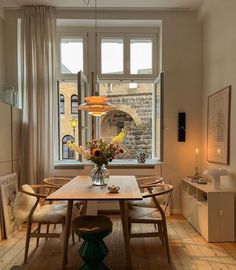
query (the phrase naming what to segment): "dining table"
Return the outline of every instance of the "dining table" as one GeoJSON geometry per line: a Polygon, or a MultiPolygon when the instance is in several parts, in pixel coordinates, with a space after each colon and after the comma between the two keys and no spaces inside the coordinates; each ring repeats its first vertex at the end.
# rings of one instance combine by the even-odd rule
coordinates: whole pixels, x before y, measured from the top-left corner
{"type": "Polygon", "coordinates": [[[120,213],[123,231],[125,251],[126,255],[126,261],[125,268],[128,270],[132,269],[131,253],[130,246],[129,233],[128,229],[127,202],[131,200],[141,200],[142,198],[140,190],[136,180],[135,176],[131,175],[123,176],[125,175],[111,175],[109,179],[108,186],[101,186],[97,186],[93,185],[90,176],[86,175],[81,175],[74,178],[66,184],[48,196],[46,200],[59,200],[68,201],[67,208],[67,213],[65,222],[63,242],[62,261],[62,269],[65,269],[68,261],[68,243],[70,235],[71,222],[72,216],[73,202],[79,200],[88,201],[92,200],[96,200],[119,201],[120,209],[120,213]],[[108,187],[111,185],[115,185],[120,187],[119,191],[115,193],[109,192],[108,187]]]}

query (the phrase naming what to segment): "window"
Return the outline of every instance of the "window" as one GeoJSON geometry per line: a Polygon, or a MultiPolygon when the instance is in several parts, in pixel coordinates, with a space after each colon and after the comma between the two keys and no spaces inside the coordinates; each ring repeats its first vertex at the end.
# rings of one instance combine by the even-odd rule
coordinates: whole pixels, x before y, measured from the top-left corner
{"type": "Polygon", "coordinates": [[[139,151],[145,151],[149,158],[161,158],[161,134],[160,130],[161,124],[161,99],[160,88],[158,85],[161,81],[155,82],[158,71],[157,33],[152,32],[144,34],[138,33],[137,29],[131,34],[127,32],[121,33],[116,32],[112,33],[104,32],[98,33],[97,38],[97,53],[85,53],[85,47],[92,51],[94,44],[94,31],[82,34],[78,37],[71,35],[67,37],[64,36],[60,38],[60,69],[58,75],[59,80],[60,108],[61,115],[59,121],[60,152],[59,157],[60,160],[67,159],[76,159],[80,158],[73,150],[71,153],[67,146],[67,141],[72,139],[79,145],[86,146],[86,142],[95,137],[102,137],[108,140],[115,136],[124,128],[128,130],[128,134],[123,144],[125,148],[126,152],[124,159],[136,159],[136,156],[139,151]],[[117,110],[109,112],[99,118],[92,117],[86,112],[82,111],[78,111],[78,104],[84,103],[84,97],[91,95],[91,84],[89,85],[87,77],[91,80],[91,73],[96,71],[95,64],[97,64],[97,72],[99,80],[98,90],[100,95],[104,95],[108,97],[109,101],[117,107],[117,110]],[[70,121],[75,117],[77,120],[77,126],[73,128],[70,121]],[[78,70],[84,70],[84,72],[77,76],[78,70]],[[97,60],[94,59],[94,55],[97,55],[97,60]]]}
{"type": "Polygon", "coordinates": [[[102,38],[101,41],[101,73],[104,74],[123,74],[124,70],[123,65],[124,65],[123,61],[124,49],[124,42],[122,38],[102,38]]]}
{"type": "MultiPolygon", "coordinates": [[[[59,81],[58,84],[58,89],[60,97],[62,97],[63,97],[63,105],[64,110],[63,111],[64,113],[59,115],[59,127],[58,134],[60,150],[59,153],[59,159],[71,159],[75,157],[71,154],[67,148],[66,142],[69,140],[72,140],[78,143],[78,127],[73,125],[72,124],[72,119],[77,119],[78,117],[78,109],[77,82],[69,81],[59,81]],[[74,102],[74,107],[72,103],[72,102],[74,102]],[[73,113],[73,112],[73,111],[77,113],[73,113]],[[76,99],[76,104],[75,102],[76,99]],[[70,136],[72,137],[67,137],[70,136]]],[[[60,99],[60,112],[62,107],[61,102],[61,98],[60,99]]]]}
{"type": "Polygon", "coordinates": [[[64,114],[65,112],[65,99],[63,94],[60,94],[60,102],[59,106],[60,110],[60,114],[64,114]]]}
{"type": "Polygon", "coordinates": [[[70,141],[74,141],[74,137],[70,135],[65,135],[62,140],[62,159],[75,159],[75,151],[70,149],[67,145],[67,142],[70,141]]]}
{"type": "Polygon", "coordinates": [[[136,159],[137,153],[140,152],[145,152],[149,159],[158,157],[160,159],[160,121],[161,123],[160,107],[161,99],[160,90],[155,82],[149,82],[135,83],[134,88],[130,88],[130,83],[124,83],[101,83],[99,87],[100,91],[100,95],[104,95],[109,97],[109,102],[116,106],[117,110],[109,112],[99,119],[100,125],[99,127],[100,131],[100,136],[108,140],[115,136],[124,128],[128,131],[127,135],[123,143],[126,153],[123,158],[126,159],[136,159]]]}
{"type": "Polygon", "coordinates": [[[136,39],[131,39],[130,42],[130,73],[133,74],[152,74],[153,72],[153,66],[152,59],[153,61],[152,53],[152,49],[153,43],[152,39],[142,39],[138,38],[136,39]]]}
{"type": "Polygon", "coordinates": [[[74,94],[71,96],[71,114],[78,114],[78,96],[74,94]]]}
{"type": "Polygon", "coordinates": [[[77,38],[73,37],[75,38],[61,38],[60,41],[60,73],[63,74],[75,74],[84,68],[84,59],[83,54],[84,56],[83,47],[83,38],[77,38]]]}
{"type": "Polygon", "coordinates": [[[115,35],[110,33],[105,33],[98,35],[98,59],[100,60],[98,64],[98,74],[100,80],[113,79],[118,79],[122,80],[131,79],[150,79],[154,80],[158,73],[157,66],[157,59],[158,55],[157,50],[157,35],[152,33],[148,34],[130,34],[126,33],[118,35],[119,34],[115,35]]]}

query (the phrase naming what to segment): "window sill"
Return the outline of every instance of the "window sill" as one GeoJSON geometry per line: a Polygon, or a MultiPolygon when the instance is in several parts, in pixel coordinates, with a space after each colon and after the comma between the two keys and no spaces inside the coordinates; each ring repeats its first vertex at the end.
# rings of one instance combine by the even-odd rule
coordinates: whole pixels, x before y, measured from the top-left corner
{"type": "MultiPolygon", "coordinates": [[[[158,161],[160,160],[153,159],[149,159],[144,163],[138,163],[137,160],[132,159],[128,160],[124,160],[120,159],[121,160],[113,160],[112,163],[109,163],[108,168],[115,168],[119,167],[128,168],[149,167],[152,168],[157,165],[161,165],[163,162],[158,161]]],[[[67,161],[63,160],[64,161],[58,161],[54,162],[54,168],[57,169],[84,169],[85,166],[94,166],[94,163],[88,161],[82,162],[74,160],[67,161]]]]}

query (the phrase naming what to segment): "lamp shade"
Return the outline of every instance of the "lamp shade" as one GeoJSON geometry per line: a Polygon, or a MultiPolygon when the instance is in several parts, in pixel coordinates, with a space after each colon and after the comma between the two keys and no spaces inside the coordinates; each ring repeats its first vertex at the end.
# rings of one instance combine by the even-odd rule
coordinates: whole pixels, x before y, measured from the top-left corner
{"type": "Polygon", "coordinates": [[[220,176],[223,176],[228,175],[228,171],[224,169],[220,168],[214,168],[210,169],[207,169],[202,173],[206,176],[210,176],[212,177],[212,181],[213,189],[216,190],[220,189],[220,176]]]}
{"type": "Polygon", "coordinates": [[[103,96],[89,96],[84,98],[86,102],[80,105],[79,105],[78,109],[81,110],[87,111],[90,114],[94,116],[101,116],[105,114],[106,112],[111,111],[116,109],[117,108],[113,105],[109,103],[107,98],[103,96]]]}
{"type": "Polygon", "coordinates": [[[204,175],[208,175],[214,177],[218,177],[226,175],[228,175],[228,171],[224,169],[220,168],[213,168],[209,169],[206,169],[203,173],[204,175]]]}

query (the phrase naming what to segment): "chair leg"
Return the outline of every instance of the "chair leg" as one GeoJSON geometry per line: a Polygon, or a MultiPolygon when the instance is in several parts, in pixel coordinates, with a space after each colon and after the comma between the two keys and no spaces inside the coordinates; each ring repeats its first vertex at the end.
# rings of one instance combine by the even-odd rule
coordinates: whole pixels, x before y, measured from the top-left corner
{"type": "Polygon", "coordinates": [[[86,215],[87,209],[87,201],[84,201],[83,204],[83,206],[81,215],[86,215]]]}
{"type": "Polygon", "coordinates": [[[129,219],[128,221],[128,228],[129,238],[130,240],[131,231],[132,227],[132,223],[129,219]]]}
{"type": "MultiPolygon", "coordinates": [[[[46,234],[48,235],[49,234],[50,224],[48,223],[46,227],[46,234]]],[[[46,237],[46,242],[48,239],[48,237],[46,237]]]]}
{"type": "MultiPolygon", "coordinates": [[[[37,233],[40,234],[41,230],[41,224],[40,223],[38,224],[37,233]]],[[[38,248],[39,244],[39,240],[40,238],[38,234],[36,242],[36,248],[38,248]]]]}
{"type": "MultiPolygon", "coordinates": [[[[61,225],[62,225],[62,231],[63,239],[65,237],[64,233],[65,225],[65,221],[64,219],[61,225]]],[[[68,251],[65,259],[66,265],[68,262],[68,251]]],[[[62,253],[63,255],[64,251],[65,248],[63,244],[62,253]]]]}
{"type": "Polygon", "coordinates": [[[171,263],[170,259],[169,244],[168,240],[167,227],[166,222],[164,222],[163,227],[165,242],[166,249],[168,260],[168,262],[171,263]]]}
{"type": "Polygon", "coordinates": [[[29,246],[30,236],[32,223],[28,221],[27,227],[26,238],[25,250],[24,263],[25,265],[27,262],[28,252],[29,246]]]}
{"type": "Polygon", "coordinates": [[[159,237],[162,242],[163,247],[164,245],[164,239],[163,235],[164,233],[162,227],[163,226],[159,223],[157,224],[158,226],[158,230],[160,234],[160,237],[159,237]]]}
{"type": "Polygon", "coordinates": [[[72,233],[72,244],[75,245],[75,236],[73,230],[72,233]]]}

